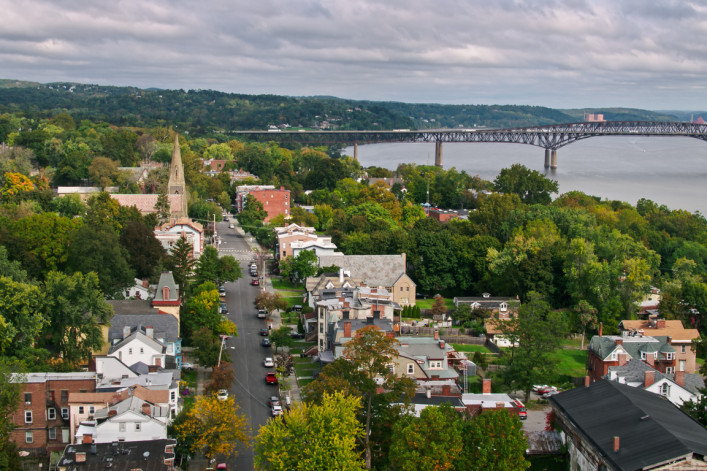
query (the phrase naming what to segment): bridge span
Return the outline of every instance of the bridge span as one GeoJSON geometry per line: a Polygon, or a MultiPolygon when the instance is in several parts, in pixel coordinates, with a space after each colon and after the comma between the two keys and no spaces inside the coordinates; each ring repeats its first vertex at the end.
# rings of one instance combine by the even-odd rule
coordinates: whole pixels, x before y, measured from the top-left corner
{"type": "Polygon", "coordinates": [[[545,168],[557,168],[557,149],[577,141],[597,136],[638,136],[689,137],[707,141],[707,124],[684,122],[612,121],[602,122],[583,122],[518,128],[496,129],[481,128],[465,129],[441,129],[419,130],[400,129],[388,131],[234,131],[227,133],[248,137],[254,140],[265,141],[298,142],[304,144],[318,145],[325,144],[345,144],[354,146],[354,158],[358,159],[357,144],[401,142],[435,142],[435,165],[442,168],[443,162],[442,144],[446,142],[471,143],[475,142],[494,143],[512,143],[532,145],[545,149],[545,168]]]}

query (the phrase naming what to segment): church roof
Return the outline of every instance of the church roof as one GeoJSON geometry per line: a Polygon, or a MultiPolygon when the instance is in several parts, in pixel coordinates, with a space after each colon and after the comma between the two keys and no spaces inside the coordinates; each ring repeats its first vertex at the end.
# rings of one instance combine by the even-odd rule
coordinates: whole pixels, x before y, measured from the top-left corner
{"type": "MultiPolygon", "coordinates": [[[[143,214],[148,214],[158,212],[155,208],[159,194],[110,194],[111,198],[117,201],[122,206],[129,207],[134,206],[143,214]]],[[[183,195],[177,194],[170,194],[167,195],[170,207],[170,213],[175,213],[181,209],[183,195]]]]}

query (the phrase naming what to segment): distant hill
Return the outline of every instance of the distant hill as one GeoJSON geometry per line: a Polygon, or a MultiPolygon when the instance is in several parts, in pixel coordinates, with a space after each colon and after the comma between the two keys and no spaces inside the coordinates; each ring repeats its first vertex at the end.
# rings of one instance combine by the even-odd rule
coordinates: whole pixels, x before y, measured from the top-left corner
{"type": "Polygon", "coordinates": [[[677,120],[675,115],[635,109],[559,110],[536,106],[496,105],[460,105],[418,104],[347,100],[329,96],[306,97],[293,97],[270,95],[251,95],[227,93],[210,90],[169,90],[153,88],[119,87],[63,82],[43,84],[18,80],[0,79],[0,112],[21,113],[30,117],[45,118],[67,111],[78,122],[83,119],[107,122],[115,125],[144,127],[173,126],[194,136],[206,135],[233,130],[264,130],[270,126],[341,130],[365,130],[486,127],[501,128],[532,126],[581,121],[585,111],[603,113],[606,119],[677,120]]]}

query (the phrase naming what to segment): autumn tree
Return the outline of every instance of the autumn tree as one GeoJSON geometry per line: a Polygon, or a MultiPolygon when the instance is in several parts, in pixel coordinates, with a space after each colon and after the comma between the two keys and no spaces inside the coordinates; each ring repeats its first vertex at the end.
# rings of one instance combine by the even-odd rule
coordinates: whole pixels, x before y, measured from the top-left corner
{"type": "Polygon", "coordinates": [[[220,400],[214,395],[207,396],[197,396],[193,407],[187,411],[185,420],[175,427],[178,437],[191,443],[191,448],[192,453],[202,452],[207,459],[220,457],[226,460],[236,456],[238,443],[248,444],[250,432],[245,415],[241,414],[233,396],[229,396],[226,400],[220,400]]]}
{"type": "Polygon", "coordinates": [[[94,183],[103,190],[104,188],[115,184],[119,173],[118,167],[120,163],[109,158],[105,157],[95,157],[92,161],[88,168],[88,172],[89,176],[94,183]]]}
{"type": "Polygon", "coordinates": [[[207,393],[214,393],[221,389],[229,389],[235,378],[235,372],[230,363],[222,363],[219,365],[213,367],[210,380],[206,387],[207,393]]]}
{"type": "Polygon", "coordinates": [[[14,199],[22,194],[30,192],[34,189],[34,185],[28,177],[19,173],[11,173],[9,172],[4,174],[4,183],[0,191],[0,195],[4,201],[9,201],[14,199]]]}
{"type": "Polygon", "coordinates": [[[446,313],[447,309],[446,307],[444,298],[438,294],[434,296],[434,301],[431,308],[431,314],[440,316],[446,313]]]}
{"type": "Polygon", "coordinates": [[[255,297],[255,303],[257,308],[266,310],[269,317],[275,310],[284,310],[289,307],[289,303],[282,296],[279,292],[274,292],[262,291],[255,297]]]}
{"type": "Polygon", "coordinates": [[[43,288],[44,298],[44,308],[49,317],[50,321],[45,330],[58,351],[66,361],[76,364],[81,361],[90,359],[92,351],[100,350],[104,343],[101,326],[108,324],[114,310],[105,300],[100,288],[98,276],[92,272],[85,275],[79,272],[69,275],[59,272],[49,272],[43,288]]]}
{"type": "Polygon", "coordinates": [[[352,471],[365,469],[363,460],[356,448],[356,441],[361,438],[363,430],[355,415],[360,407],[360,399],[338,392],[331,394],[325,394],[319,404],[298,403],[286,415],[285,419],[279,417],[271,420],[261,428],[255,439],[255,462],[257,470],[286,471],[299,470],[303,471],[332,470],[352,471]]]}

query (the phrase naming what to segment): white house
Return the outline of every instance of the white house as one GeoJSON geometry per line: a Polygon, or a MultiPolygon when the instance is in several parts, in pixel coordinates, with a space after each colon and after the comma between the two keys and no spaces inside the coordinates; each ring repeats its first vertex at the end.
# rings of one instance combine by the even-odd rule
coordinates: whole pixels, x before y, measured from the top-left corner
{"type": "Polygon", "coordinates": [[[132,388],[139,385],[150,391],[158,391],[163,390],[168,391],[168,403],[171,410],[171,416],[174,417],[180,412],[179,401],[179,382],[176,370],[170,370],[168,371],[153,372],[146,374],[142,374],[135,376],[126,376],[119,378],[99,378],[96,385],[96,391],[100,392],[121,391],[127,388],[132,388]]]}
{"type": "Polygon", "coordinates": [[[164,367],[166,359],[166,346],[162,343],[148,335],[136,330],[117,344],[112,345],[108,353],[109,356],[114,356],[130,367],[138,363],[141,363],[148,366],[164,367]]]}
{"type": "Polygon", "coordinates": [[[169,417],[169,408],[165,406],[155,405],[134,396],[107,408],[101,409],[94,414],[94,420],[83,421],[77,429],[75,437],[76,443],[81,443],[87,440],[87,435],[91,437],[94,443],[105,443],[121,441],[140,441],[162,439],[167,438],[167,424],[169,417]]]}
{"type": "Polygon", "coordinates": [[[197,260],[203,251],[204,245],[203,237],[204,235],[204,229],[201,224],[188,218],[180,218],[163,224],[154,229],[155,238],[160,241],[165,249],[170,253],[173,245],[183,236],[193,247],[193,257],[197,260]]]}

